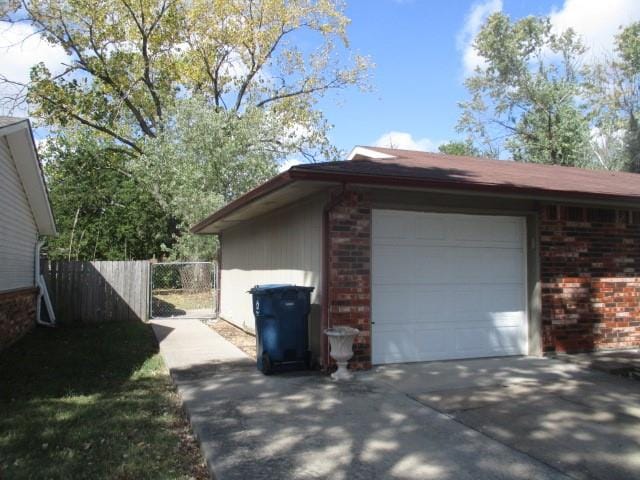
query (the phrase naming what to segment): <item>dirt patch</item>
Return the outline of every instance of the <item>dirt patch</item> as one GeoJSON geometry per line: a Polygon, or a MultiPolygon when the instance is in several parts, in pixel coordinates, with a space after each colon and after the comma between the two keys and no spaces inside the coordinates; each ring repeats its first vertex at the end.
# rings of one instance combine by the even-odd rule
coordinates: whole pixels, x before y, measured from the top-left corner
{"type": "Polygon", "coordinates": [[[209,323],[208,322],[209,327],[236,346],[245,353],[252,358],[256,358],[257,351],[256,350],[256,340],[254,336],[247,333],[241,329],[222,319],[218,319],[209,323]]]}
{"type": "Polygon", "coordinates": [[[202,311],[209,310],[212,314],[214,310],[215,290],[192,292],[180,290],[154,290],[152,296],[152,307],[154,316],[173,316],[184,315],[190,311],[202,311]]]}

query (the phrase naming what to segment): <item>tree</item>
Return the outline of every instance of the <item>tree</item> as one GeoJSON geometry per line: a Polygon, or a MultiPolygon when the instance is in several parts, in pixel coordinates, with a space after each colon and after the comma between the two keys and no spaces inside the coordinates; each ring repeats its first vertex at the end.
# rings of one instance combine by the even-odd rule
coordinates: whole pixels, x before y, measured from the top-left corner
{"type": "Polygon", "coordinates": [[[173,120],[172,128],[164,130],[161,134],[145,143],[145,154],[137,160],[134,169],[136,176],[156,183],[159,195],[164,199],[170,210],[180,221],[174,237],[175,242],[170,251],[171,257],[182,259],[206,259],[215,254],[216,244],[211,236],[194,236],[188,233],[189,226],[277,173],[277,160],[282,151],[295,151],[298,141],[283,135],[284,129],[261,109],[253,108],[240,117],[232,112],[212,110],[201,96],[189,99],[179,100],[171,113],[173,120]]]}
{"type": "Polygon", "coordinates": [[[172,244],[176,221],[163,210],[150,193],[134,178],[121,169],[127,158],[118,152],[106,151],[90,130],[81,127],[75,130],[70,129],[48,140],[45,147],[40,149],[50,191],[50,198],[60,234],[48,240],[48,250],[50,258],[91,260],[142,259],[162,256],[164,250],[172,244]]]}
{"type": "MultiPolygon", "coordinates": [[[[61,72],[51,72],[42,64],[34,66],[25,97],[33,109],[33,114],[49,125],[82,124],[114,142],[115,146],[133,157],[143,154],[144,138],[155,138],[172,123],[169,112],[178,98],[198,94],[214,108],[242,115],[251,107],[260,109],[279,119],[280,123],[299,132],[323,154],[332,152],[326,133],[327,125],[321,113],[314,108],[318,98],[328,91],[354,85],[364,85],[368,60],[355,54],[346,64],[337,53],[349,48],[346,33],[348,19],[343,15],[344,5],[338,0],[142,0],[135,2],[127,0],[23,0],[18,13],[3,16],[6,22],[29,21],[51,43],[62,46],[70,56],[61,72]],[[294,39],[305,37],[306,43],[317,44],[317,49],[299,47],[294,39]]],[[[304,155],[314,155],[307,150],[301,150],[304,155]]],[[[5,77],[4,82],[16,83],[5,77]]]]}
{"type": "Polygon", "coordinates": [[[640,22],[635,22],[623,29],[616,37],[614,55],[593,66],[590,72],[590,93],[597,123],[596,127],[609,133],[606,137],[609,141],[610,148],[605,152],[611,156],[615,156],[616,165],[632,172],[640,173],[640,130],[638,126],[638,113],[640,109],[640,22]]]}
{"type": "MultiPolygon", "coordinates": [[[[342,0],[96,0],[14,0],[19,9],[1,11],[5,22],[28,22],[50,42],[63,47],[70,57],[60,71],[49,71],[42,63],[33,67],[29,84],[22,85],[0,75],[0,82],[18,87],[19,94],[10,100],[13,104],[28,103],[32,114],[51,129],[53,137],[62,135],[61,144],[74,155],[67,161],[59,155],[48,171],[53,183],[61,182],[59,197],[71,197],[67,204],[61,199],[57,213],[63,234],[56,247],[61,251],[69,239],[71,255],[86,256],[81,244],[94,245],[100,259],[100,237],[119,246],[124,235],[118,230],[85,227],[85,210],[114,211],[107,200],[124,195],[115,177],[124,182],[124,191],[134,194],[134,185],[141,193],[138,201],[160,206],[147,226],[145,238],[155,231],[162,239],[160,254],[156,242],[146,251],[178,258],[209,258],[216,253],[214,241],[188,235],[187,226],[276,172],[275,159],[295,152],[309,158],[336,155],[327,137],[328,125],[315,103],[327,92],[352,86],[365,87],[369,61],[358,55],[350,55],[342,0]],[[81,163],[89,179],[84,182],[78,173],[76,185],[64,184],[67,167],[81,163]],[[111,186],[103,195],[109,207],[94,204],[92,188],[111,186]],[[73,134],[79,130],[93,142],[91,148],[83,146],[84,137],[73,134]],[[91,179],[95,168],[100,179],[91,179]]],[[[144,220],[136,206],[124,203],[123,218],[144,220]]],[[[112,256],[111,251],[103,250],[103,258],[112,256]]]]}
{"type": "Polygon", "coordinates": [[[442,153],[450,155],[467,156],[480,156],[482,155],[479,149],[474,146],[472,141],[469,140],[465,141],[457,141],[453,140],[439,146],[438,150],[442,153]]]}
{"type": "Polygon", "coordinates": [[[547,17],[529,17],[513,22],[504,14],[497,13],[490,16],[475,40],[475,46],[484,63],[465,82],[471,98],[461,104],[462,114],[457,127],[459,131],[465,132],[490,155],[498,157],[505,148],[515,160],[562,165],[584,165],[589,163],[589,121],[578,101],[584,91],[582,81],[585,72],[579,63],[585,49],[571,29],[560,34],[554,33],[547,17]]]}
{"type": "Polygon", "coordinates": [[[627,130],[624,139],[624,169],[630,172],[636,173],[640,173],[640,129],[636,115],[634,114],[630,115],[627,130]]]}

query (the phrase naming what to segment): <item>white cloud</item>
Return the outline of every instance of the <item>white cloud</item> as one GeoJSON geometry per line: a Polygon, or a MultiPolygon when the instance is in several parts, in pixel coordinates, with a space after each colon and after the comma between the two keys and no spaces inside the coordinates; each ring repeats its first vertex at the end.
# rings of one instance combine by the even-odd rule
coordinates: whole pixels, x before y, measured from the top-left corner
{"type": "MultiPolygon", "coordinates": [[[[572,27],[581,38],[593,56],[598,57],[609,54],[613,51],[614,37],[619,31],[620,27],[640,19],[640,0],[565,0],[561,8],[554,7],[548,13],[555,32],[560,32],[572,27]]],[[[482,58],[473,46],[473,42],[483,24],[492,13],[502,11],[503,5],[502,0],[488,0],[471,6],[463,27],[457,35],[457,45],[462,57],[462,61],[465,75],[470,75],[476,68],[484,63],[482,58]]]]}
{"type": "Polygon", "coordinates": [[[51,71],[58,72],[62,68],[61,63],[70,60],[62,47],[52,45],[42,38],[40,34],[35,33],[35,29],[31,26],[26,24],[13,24],[0,31],[0,65],[2,65],[2,74],[12,81],[27,82],[29,79],[29,73],[32,66],[42,61],[51,71]]]}
{"type": "Polygon", "coordinates": [[[553,8],[549,14],[555,31],[560,32],[572,27],[582,38],[586,46],[590,48],[592,54],[597,57],[612,53],[614,42],[614,36],[619,32],[619,28],[640,19],[640,0],[565,0],[563,7],[559,9],[553,8]]]}
{"type": "Polygon", "coordinates": [[[439,145],[446,143],[443,141],[436,141],[426,138],[414,139],[412,135],[406,132],[390,131],[382,135],[374,142],[374,146],[380,147],[404,149],[410,150],[431,151],[437,151],[439,145]]]}
{"type": "Polygon", "coordinates": [[[473,45],[474,40],[487,18],[492,14],[501,11],[503,6],[502,0],[487,0],[483,2],[475,3],[471,8],[465,20],[464,26],[459,32],[457,36],[457,47],[462,53],[464,69],[467,75],[473,72],[475,68],[483,65],[483,60],[473,45]]]}
{"type": "MultiPolygon", "coordinates": [[[[31,26],[26,24],[13,24],[0,29],[0,74],[9,80],[22,83],[29,82],[30,68],[39,62],[43,62],[53,73],[61,72],[62,67],[61,63],[70,60],[62,47],[52,45],[42,38],[40,34],[35,33],[35,29],[31,26]]],[[[0,90],[0,95],[10,95],[18,91],[18,87],[3,86],[0,90]]],[[[13,114],[24,115],[22,110],[13,114]]]]}

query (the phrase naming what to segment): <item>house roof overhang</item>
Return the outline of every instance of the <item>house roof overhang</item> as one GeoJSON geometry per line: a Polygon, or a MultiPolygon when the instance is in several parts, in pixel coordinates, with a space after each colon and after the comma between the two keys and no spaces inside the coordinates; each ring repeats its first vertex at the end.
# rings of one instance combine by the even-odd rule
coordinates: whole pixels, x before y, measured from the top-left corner
{"type": "Polygon", "coordinates": [[[48,195],[41,164],[39,160],[31,126],[29,120],[9,117],[0,117],[0,136],[6,138],[10,151],[15,163],[17,171],[26,194],[33,216],[39,234],[52,236],[57,234],[55,222],[48,195]]]}
{"type": "Polygon", "coordinates": [[[192,227],[191,232],[201,234],[215,234],[262,214],[289,204],[303,197],[333,186],[348,184],[376,188],[413,189],[469,195],[486,195],[505,198],[523,198],[556,202],[568,202],[580,204],[640,208],[640,175],[616,172],[593,172],[574,168],[524,164],[498,160],[476,159],[370,147],[356,147],[348,157],[349,161],[297,165],[282,173],[232,202],[192,227]]]}

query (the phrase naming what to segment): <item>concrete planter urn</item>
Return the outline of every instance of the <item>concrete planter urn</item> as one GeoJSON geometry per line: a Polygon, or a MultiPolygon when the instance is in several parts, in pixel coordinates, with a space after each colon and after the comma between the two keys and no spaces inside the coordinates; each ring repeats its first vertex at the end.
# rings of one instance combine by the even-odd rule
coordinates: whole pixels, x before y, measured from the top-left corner
{"type": "Polygon", "coordinates": [[[334,380],[348,380],[352,378],[352,374],[347,369],[347,361],[353,357],[353,345],[354,339],[359,333],[358,329],[346,326],[337,326],[325,330],[324,333],[328,336],[330,345],[330,355],[337,363],[337,370],[331,375],[334,380]]]}

